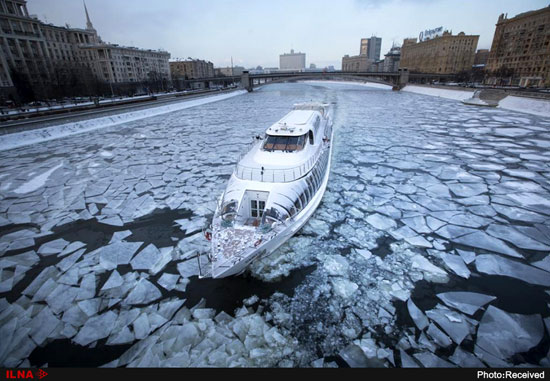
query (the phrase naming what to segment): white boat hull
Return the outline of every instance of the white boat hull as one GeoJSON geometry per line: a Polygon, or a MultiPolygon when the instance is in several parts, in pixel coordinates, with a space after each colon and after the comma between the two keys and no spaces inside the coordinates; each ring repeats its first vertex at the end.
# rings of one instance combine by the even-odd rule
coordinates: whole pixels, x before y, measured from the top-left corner
{"type": "Polygon", "coordinates": [[[299,213],[293,221],[285,229],[268,241],[260,245],[251,252],[240,262],[226,270],[211,273],[213,278],[221,278],[240,274],[245,271],[248,266],[255,260],[269,255],[274,252],[302,228],[313,214],[319,205],[321,201],[327,186],[330,172],[332,153],[332,136],[326,173],[321,186],[319,190],[307,207],[299,213]]]}
{"type": "Polygon", "coordinates": [[[261,138],[239,162],[218,205],[212,224],[212,253],[209,257],[211,264],[211,273],[206,276],[221,278],[240,274],[256,259],[270,255],[302,228],[319,206],[327,186],[330,173],[334,135],[331,114],[327,104],[312,103],[314,104],[301,104],[279,122],[269,129],[264,143],[261,138]],[[275,167],[271,164],[274,160],[283,164],[275,167]],[[285,145],[286,138],[293,142],[289,146],[285,145]]]}

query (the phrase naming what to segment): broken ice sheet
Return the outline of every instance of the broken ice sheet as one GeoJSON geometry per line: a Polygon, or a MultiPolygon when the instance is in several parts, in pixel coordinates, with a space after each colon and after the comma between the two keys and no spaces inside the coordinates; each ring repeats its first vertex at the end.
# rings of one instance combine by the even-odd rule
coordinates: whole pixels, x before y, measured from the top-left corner
{"type": "Polygon", "coordinates": [[[150,244],[142,250],[131,260],[130,264],[134,270],[148,270],[152,268],[161,258],[161,253],[154,244],[150,244]]]}
{"type": "Polygon", "coordinates": [[[347,260],[340,255],[333,254],[335,255],[327,255],[323,263],[325,270],[331,275],[338,275],[343,276],[347,273],[349,265],[347,260]]]}
{"type": "Polygon", "coordinates": [[[445,348],[452,344],[452,342],[450,338],[443,332],[432,323],[430,323],[426,332],[426,334],[432,338],[436,344],[437,344],[441,347],[445,348]]]}
{"type": "Polygon", "coordinates": [[[132,235],[132,232],[129,230],[124,230],[126,231],[121,231],[113,233],[112,237],[109,243],[113,243],[116,242],[121,241],[131,235],[132,235]]]}
{"type": "Polygon", "coordinates": [[[544,333],[543,321],[540,315],[525,315],[509,313],[490,305],[485,312],[481,320],[477,333],[477,338],[476,345],[490,354],[501,360],[506,360],[518,353],[526,352],[538,344],[543,337],[544,333]]]}
{"type": "Polygon", "coordinates": [[[457,346],[453,354],[449,359],[451,361],[455,364],[462,368],[482,368],[486,367],[478,358],[469,352],[467,352],[458,346],[457,346]]]}
{"type": "Polygon", "coordinates": [[[61,238],[56,240],[45,243],[39,248],[38,253],[45,256],[61,253],[69,243],[69,242],[61,238]]]}
{"type": "Polygon", "coordinates": [[[474,261],[476,256],[475,252],[456,249],[457,252],[463,260],[465,264],[469,264],[473,262],[474,261]]]}
{"type": "Polygon", "coordinates": [[[104,268],[109,270],[115,269],[118,265],[125,265],[129,263],[135,253],[142,244],[141,242],[124,242],[122,241],[113,243],[100,249],[100,265],[104,268]]]}
{"type": "Polygon", "coordinates": [[[428,352],[423,352],[419,353],[415,353],[414,356],[418,361],[420,361],[425,368],[454,368],[453,364],[448,362],[444,360],[432,353],[428,352]]]}
{"type": "Polygon", "coordinates": [[[159,299],[162,295],[158,288],[146,279],[141,279],[133,289],[127,297],[124,302],[127,304],[136,305],[143,304],[147,304],[155,300],[159,299]]]}
{"type": "Polygon", "coordinates": [[[48,306],[45,306],[33,319],[29,325],[30,329],[31,327],[30,335],[37,345],[41,345],[47,338],[58,326],[61,322],[57,319],[48,306]]]}
{"type": "Polygon", "coordinates": [[[196,258],[194,258],[178,263],[177,266],[178,271],[182,277],[187,278],[191,277],[192,276],[198,275],[199,273],[198,263],[196,258]]]}
{"type": "Polygon", "coordinates": [[[334,292],[342,298],[346,299],[352,296],[358,288],[357,284],[344,278],[338,277],[331,280],[333,287],[334,292]]]}
{"type": "Polygon", "coordinates": [[[422,311],[415,305],[411,298],[407,301],[407,306],[409,313],[415,324],[418,328],[420,330],[422,330],[427,327],[429,323],[426,317],[422,311]]]}
{"type": "Polygon", "coordinates": [[[496,299],[494,296],[481,294],[472,292],[460,291],[454,292],[449,292],[437,294],[437,297],[448,306],[456,309],[471,316],[475,314],[480,308],[487,304],[496,299]]]}
{"type": "Polygon", "coordinates": [[[118,272],[118,271],[114,270],[111,274],[110,276],[101,289],[102,291],[110,289],[121,286],[123,283],[123,279],[118,272]]]}
{"type": "Polygon", "coordinates": [[[544,259],[531,263],[531,265],[532,265],[539,268],[544,270],[550,272],[550,255],[547,255],[544,259]]]}
{"type": "Polygon", "coordinates": [[[374,227],[380,230],[387,230],[393,228],[397,226],[394,220],[392,219],[377,213],[373,213],[375,214],[370,214],[366,219],[366,221],[374,227]]]}
{"type": "Polygon", "coordinates": [[[444,262],[446,266],[450,269],[457,275],[463,278],[468,279],[471,273],[460,256],[445,253],[441,253],[440,255],[444,262]]]}
{"type": "Polygon", "coordinates": [[[465,338],[470,334],[474,332],[473,327],[474,323],[464,316],[457,312],[450,310],[443,306],[439,305],[433,309],[425,312],[428,318],[436,322],[456,344],[460,345],[465,338]]]}
{"type": "Polygon", "coordinates": [[[484,193],[488,191],[487,186],[483,183],[457,183],[455,184],[449,184],[449,189],[456,195],[460,197],[469,197],[478,195],[484,193]]]}
{"type": "Polygon", "coordinates": [[[497,238],[507,241],[520,248],[529,250],[546,251],[550,250],[550,246],[544,244],[527,236],[511,226],[505,225],[491,224],[487,229],[487,233],[497,238]]]}
{"type": "Polygon", "coordinates": [[[549,287],[550,287],[550,277],[548,272],[519,262],[514,260],[508,259],[500,256],[487,254],[477,256],[475,262],[477,271],[483,273],[491,275],[499,275],[506,276],[518,279],[528,283],[549,287]]]}
{"type": "Polygon", "coordinates": [[[173,290],[176,286],[177,282],[181,275],[165,273],[158,279],[157,283],[164,288],[169,291],[173,290]]]}
{"type": "Polygon", "coordinates": [[[416,361],[402,349],[400,349],[401,366],[404,368],[418,368],[420,367],[416,361]]]}
{"type": "Polygon", "coordinates": [[[523,258],[523,256],[500,240],[496,238],[490,236],[482,231],[476,231],[476,232],[458,237],[454,238],[449,238],[452,242],[463,244],[471,247],[489,250],[498,253],[518,258],[523,258]]]}
{"type": "Polygon", "coordinates": [[[76,343],[84,346],[100,339],[108,337],[114,326],[117,316],[116,312],[108,311],[103,314],[95,316],[89,319],[73,339],[76,343]]]}
{"type": "Polygon", "coordinates": [[[421,255],[417,253],[412,259],[412,268],[419,269],[423,273],[426,280],[431,281],[437,283],[444,283],[448,282],[448,276],[447,272],[438,267],[434,265],[427,259],[421,255]]]}

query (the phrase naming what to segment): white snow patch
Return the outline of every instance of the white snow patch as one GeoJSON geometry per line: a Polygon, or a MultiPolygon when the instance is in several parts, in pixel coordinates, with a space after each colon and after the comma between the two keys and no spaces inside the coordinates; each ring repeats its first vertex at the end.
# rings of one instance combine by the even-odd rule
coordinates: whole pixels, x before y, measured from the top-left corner
{"type": "Polygon", "coordinates": [[[444,98],[448,99],[459,100],[463,100],[471,98],[474,92],[471,90],[445,89],[429,87],[411,85],[407,85],[400,91],[409,92],[425,95],[435,96],[444,98]]]}
{"type": "MultiPolygon", "coordinates": [[[[34,192],[34,191],[45,185],[46,182],[53,172],[64,165],[61,162],[60,164],[35,177],[29,181],[23,184],[13,191],[19,194],[34,192]]],[[[8,136],[4,136],[2,140],[8,139],[10,135],[6,135],[8,136]]],[[[0,150],[3,143],[0,141],[0,150]]]]}
{"type": "Polygon", "coordinates": [[[541,116],[546,117],[550,117],[550,101],[546,100],[542,100],[530,98],[513,96],[507,96],[499,102],[499,108],[541,116]]]}

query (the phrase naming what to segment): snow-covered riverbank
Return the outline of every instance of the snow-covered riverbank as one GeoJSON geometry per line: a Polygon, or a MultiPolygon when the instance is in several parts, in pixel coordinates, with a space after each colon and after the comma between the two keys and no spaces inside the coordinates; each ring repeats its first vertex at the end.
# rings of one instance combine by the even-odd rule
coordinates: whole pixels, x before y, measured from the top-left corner
{"type": "Polygon", "coordinates": [[[81,133],[147,118],[185,109],[230,98],[238,95],[245,94],[246,90],[238,90],[233,92],[209,96],[202,97],[198,99],[186,100],[172,104],[144,109],[103,117],[76,122],[67,123],[61,125],[3,135],[0,140],[0,151],[11,149],[81,133]]]}
{"type": "MultiPolygon", "coordinates": [[[[529,98],[529,97],[507,96],[499,102],[498,108],[519,112],[546,117],[550,117],[550,100],[529,98]]],[[[401,91],[433,96],[460,101],[471,98],[474,94],[474,90],[467,90],[460,88],[455,88],[443,89],[439,87],[422,86],[414,85],[406,85],[401,91]]]]}

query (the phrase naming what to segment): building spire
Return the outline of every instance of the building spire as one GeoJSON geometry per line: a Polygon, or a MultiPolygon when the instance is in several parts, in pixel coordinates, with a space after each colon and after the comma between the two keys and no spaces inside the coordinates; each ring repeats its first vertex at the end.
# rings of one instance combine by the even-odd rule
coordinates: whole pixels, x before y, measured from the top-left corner
{"type": "Polygon", "coordinates": [[[87,19],[86,25],[86,29],[90,30],[94,30],[94,28],[89,16],[89,14],[84,0],[83,1],[86,17],[86,21],[87,19]]]}

